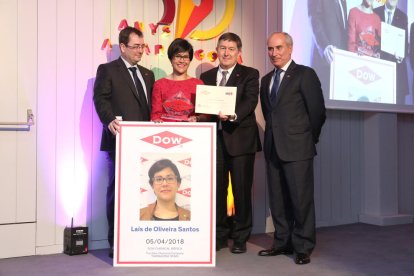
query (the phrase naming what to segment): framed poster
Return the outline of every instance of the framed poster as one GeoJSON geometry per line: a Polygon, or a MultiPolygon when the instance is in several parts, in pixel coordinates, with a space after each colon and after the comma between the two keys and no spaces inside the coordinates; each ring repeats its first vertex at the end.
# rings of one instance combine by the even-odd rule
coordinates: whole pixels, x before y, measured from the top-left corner
{"type": "Polygon", "coordinates": [[[114,266],[215,266],[215,177],[216,123],[164,123],[142,122],[121,122],[121,130],[117,136],[115,213],[114,266]]]}

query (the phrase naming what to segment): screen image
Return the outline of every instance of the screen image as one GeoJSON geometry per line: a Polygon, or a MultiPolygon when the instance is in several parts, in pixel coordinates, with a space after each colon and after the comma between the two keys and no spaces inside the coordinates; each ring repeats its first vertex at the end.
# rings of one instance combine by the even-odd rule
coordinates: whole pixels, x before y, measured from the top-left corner
{"type": "Polygon", "coordinates": [[[413,84],[414,50],[414,1],[400,0],[300,0],[292,1],[283,0],[283,30],[291,35],[294,41],[292,57],[295,62],[312,67],[317,73],[322,85],[326,107],[330,109],[414,113],[413,84]]]}

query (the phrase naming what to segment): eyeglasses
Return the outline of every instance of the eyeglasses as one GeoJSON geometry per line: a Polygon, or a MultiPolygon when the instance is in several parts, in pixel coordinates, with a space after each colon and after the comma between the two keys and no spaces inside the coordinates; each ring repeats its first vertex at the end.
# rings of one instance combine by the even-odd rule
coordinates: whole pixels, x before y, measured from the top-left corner
{"type": "Polygon", "coordinates": [[[191,59],[190,58],[189,55],[176,55],[173,57],[177,60],[182,60],[186,61],[191,59]]]}
{"type": "Polygon", "coordinates": [[[126,45],[125,45],[128,49],[135,50],[141,49],[141,50],[145,48],[146,44],[137,44],[132,46],[126,45]]]}
{"type": "Polygon", "coordinates": [[[165,179],[166,183],[171,184],[175,183],[177,180],[177,176],[168,176],[164,178],[164,177],[159,176],[157,177],[152,178],[153,182],[153,183],[158,185],[162,184],[165,179]]]}

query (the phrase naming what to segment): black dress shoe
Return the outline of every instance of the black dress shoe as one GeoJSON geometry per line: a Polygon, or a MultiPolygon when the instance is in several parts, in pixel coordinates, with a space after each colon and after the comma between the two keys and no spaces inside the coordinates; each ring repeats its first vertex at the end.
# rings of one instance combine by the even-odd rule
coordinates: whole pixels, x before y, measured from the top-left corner
{"type": "Polygon", "coordinates": [[[302,253],[297,253],[294,260],[297,265],[301,265],[310,263],[310,256],[308,254],[302,253]]]}
{"type": "Polygon", "coordinates": [[[270,256],[285,255],[289,255],[293,254],[293,249],[289,248],[278,248],[280,249],[273,248],[269,248],[271,249],[267,249],[259,251],[258,254],[260,256],[270,256]]]}
{"type": "Polygon", "coordinates": [[[231,252],[234,254],[238,254],[245,253],[247,249],[246,248],[246,243],[242,242],[244,243],[234,243],[231,249],[231,252]]]}

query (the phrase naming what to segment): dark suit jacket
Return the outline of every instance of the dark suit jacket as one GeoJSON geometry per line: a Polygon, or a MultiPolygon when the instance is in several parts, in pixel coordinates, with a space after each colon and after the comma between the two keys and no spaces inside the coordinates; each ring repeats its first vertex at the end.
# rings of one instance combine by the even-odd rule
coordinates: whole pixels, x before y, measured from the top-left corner
{"type": "MultiPolygon", "coordinates": [[[[411,24],[410,33],[410,61],[412,70],[414,71],[414,23],[411,24]]],[[[413,89],[414,91],[414,87],[413,85],[413,89]]],[[[414,84],[414,81],[413,82],[414,84]]]]}
{"type": "Polygon", "coordinates": [[[293,60],[286,71],[278,90],[275,105],[272,107],[269,94],[269,87],[273,71],[264,76],[261,81],[260,97],[263,114],[266,122],[264,144],[264,151],[266,159],[269,160],[273,143],[280,159],[284,161],[296,161],[310,159],[316,155],[316,149],[315,145],[318,141],[320,133],[326,117],[325,112],[325,107],[320,82],[314,70],[308,66],[298,65],[293,60]]]}
{"type": "MultiPolygon", "coordinates": [[[[256,121],[255,110],[258,102],[259,86],[259,73],[256,69],[237,64],[231,74],[225,86],[233,86],[237,87],[236,107],[235,112],[238,118],[234,122],[226,121],[222,122],[222,127],[224,142],[228,153],[232,156],[236,156],[254,153],[261,150],[261,145],[256,121]]],[[[201,74],[200,79],[207,85],[216,85],[218,66],[201,74]]],[[[212,116],[217,121],[219,116],[212,116]]]]}
{"type": "MultiPolygon", "coordinates": [[[[400,96],[408,94],[408,76],[405,56],[407,58],[409,45],[408,44],[408,19],[406,14],[400,10],[401,9],[396,8],[393,19],[391,25],[405,30],[405,55],[403,60],[401,63],[397,63],[397,92],[400,96]]],[[[381,51],[380,58],[388,61],[397,62],[397,60],[394,55],[381,51]]],[[[385,22],[385,7],[384,5],[374,9],[374,12],[380,16],[382,22],[385,22]]]]}
{"type": "MultiPolygon", "coordinates": [[[[320,57],[323,55],[323,51],[328,45],[332,45],[338,48],[345,50],[347,49],[347,15],[344,22],[341,12],[340,0],[308,0],[308,13],[314,36],[315,43],[320,57]]],[[[345,16],[346,14],[346,4],[344,0],[344,4],[345,16]]]]}
{"type": "Polygon", "coordinates": [[[346,16],[344,21],[340,4],[340,0],[308,0],[308,14],[312,29],[315,47],[313,51],[311,65],[317,72],[323,85],[323,89],[326,96],[329,96],[330,70],[330,66],[324,57],[324,50],[328,45],[332,45],[339,49],[346,50],[347,48],[348,31],[347,30],[348,26],[346,6],[346,1],[343,1],[344,10],[346,16]]]}
{"type": "Polygon", "coordinates": [[[115,116],[122,116],[123,121],[149,121],[149,114],[143,111],[143,104],[148,105],[149,111],[151,107],[151,97],[152,87],[155,80],[153,72],[143,67],[138,65],[138,67],[143,77],[146,86],[148,103],[143,103],[139,101],[137,91],[131,76],[123,60],[120,58],[111,62],[105,64],[101,64],[98,68],[94,85],[94,94],[93,99],[97,113],[103,125],[101,144],[101,151],[115,151],[115,137],[108,129],[108,124],[115,119],[115,116]]]}

